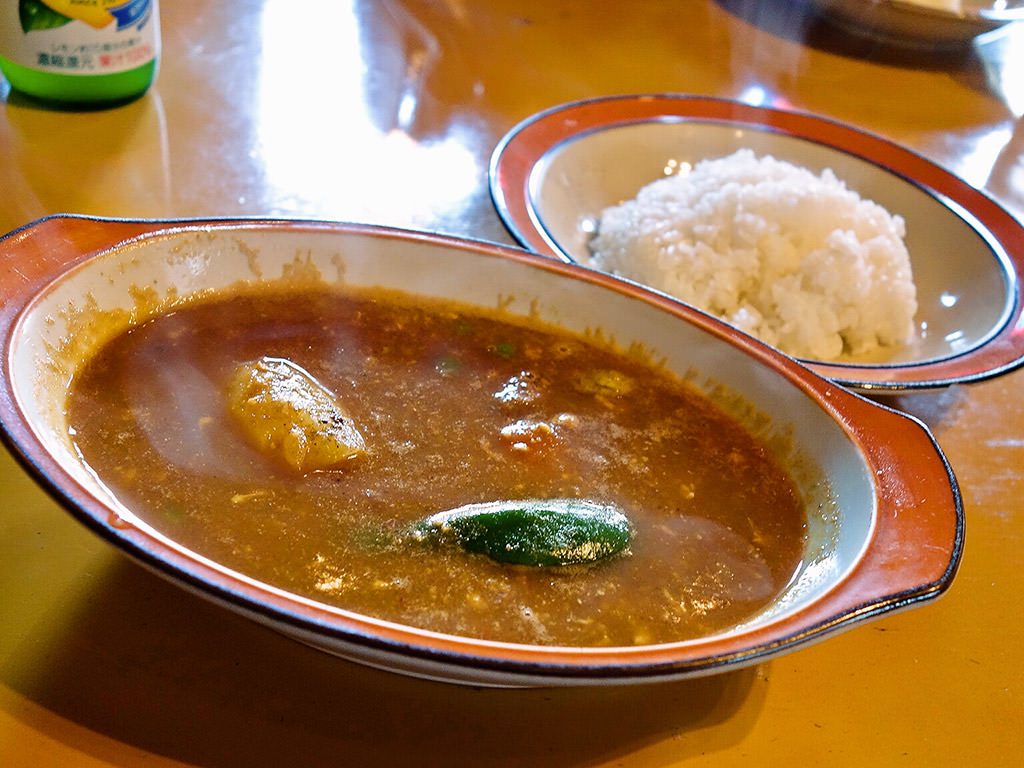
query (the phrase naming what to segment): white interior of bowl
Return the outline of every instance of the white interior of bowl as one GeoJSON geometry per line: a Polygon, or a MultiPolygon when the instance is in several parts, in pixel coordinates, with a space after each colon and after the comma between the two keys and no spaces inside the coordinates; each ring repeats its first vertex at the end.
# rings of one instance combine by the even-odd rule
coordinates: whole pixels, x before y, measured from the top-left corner
{"type": "Polygon", "coordinates": [[[599,328],[623,347],[637,341],[681,375],[698,371],[693,383],[710,390],[722,386],[771,419],[766,436],[787,436],[805,482],[812,485],[824,476],[832,496],[826,500],[821,484],[803,488],[812,504],[811,541],[806,566],[768,615],[791,612],[822,596],[855,564],[870,541],[876,509],[875,487],[870,470],[856,443],[830,414],[785,376],[694,325],[623,293],[511,260],[484,256],[449,245],[338,231],[253,228],[187,228],[125,244],[96,257],[59,279],[20,318],[9,354],[15,398],[37,436],[65,470],[94,496],[107,501],[124,523],[149,531],[130,511],[120,507],[72,447],[64,414],[65,393],[76,362],[62,357],[70,333],[80,332],[82,315],[139,308],[140,286],[150,299],[225,288],[244,281],[273,281],[291,273],[317,271],[324,283],[386,287],[494,308],[500,305],[513,314],[538,317],[580,333],[599,328]],[[816,470],[807,474],[808,459],[816,470]]]}
{"type": "Polygon", "coordinates": [[[588,241],[603,209],[634,197],[641,187],[677,169],[680,164],[725,156],[743,147],[806,167],[817,173],[829,167],[851,189],[904,218],[907,229],[906,239],[918,292],[917,337],[912,344],[861,359],[841,358],[840,362],[899,365],[949,358],[980,346],[1003,327],[1012,313],[1016,278],[1004,251],[967,212],[878,165],[819,143],[766,130],[711,122],[670,119],[613,126],[576,136],[551,149],[536,166],[529,179],[530,204],[537,214],[535,223],[549,242],[578,262],[586,263],[588,241]]]}

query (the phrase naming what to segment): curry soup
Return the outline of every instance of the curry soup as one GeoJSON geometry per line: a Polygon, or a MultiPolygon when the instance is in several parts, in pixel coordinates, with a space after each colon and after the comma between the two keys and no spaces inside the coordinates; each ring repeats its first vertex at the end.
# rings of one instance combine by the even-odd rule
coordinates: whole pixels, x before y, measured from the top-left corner
{"type": "Polygon", "coordinates": [[[203,556],[268,584],[358,613],[444,633],[517,643],[593,646],[648,644],[688,639],[725,629],[763,609],[790,582],[803,557],[806,511],[792,479],[763,445],[730,416],[678,377],[603,343],[496,313],[389,293],[343,293],[326,290],[229,295],[180,308],[132,328],[97,351],[73,380],[66,407],[73,440],[87,462],[124,504],[156,529],[203,556]],[[632,533],[627,550],[591,564],[523,566],[408,535],[414,525],[441,511],[486,502],[526,499],[581,499],[615,507],[627,517],[632,533]],[[253,438],[227,401],[240,367],[266,360],[286,361],[332,397],[362,441],[345,460],[327,468],[298,466],[253,438]]]}

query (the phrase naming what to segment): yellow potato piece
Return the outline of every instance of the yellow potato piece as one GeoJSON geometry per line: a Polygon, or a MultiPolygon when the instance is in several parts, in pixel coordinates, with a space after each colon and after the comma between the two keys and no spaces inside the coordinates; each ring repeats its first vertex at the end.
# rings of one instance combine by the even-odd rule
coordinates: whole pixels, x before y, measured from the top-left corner
{"type": "Polygon", "coordinates": [[[227,388],[228,407],[253,442],[260,450],[278,457],[295,469],[304,472],[336,468],[365,452],[364,439],[334,393],[321,384],[303,368],[286,359],[270,357],[263,357],[236,367],[227,388]]]}

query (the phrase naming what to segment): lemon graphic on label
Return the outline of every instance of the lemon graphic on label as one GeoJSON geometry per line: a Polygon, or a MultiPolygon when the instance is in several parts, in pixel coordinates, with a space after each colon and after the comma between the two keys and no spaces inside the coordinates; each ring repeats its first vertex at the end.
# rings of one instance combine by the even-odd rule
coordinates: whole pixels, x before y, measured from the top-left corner
{"type": "Polygon", "coordinates": [[[51,29],[64,25],[73,20],[79,20],[96,29],[103,29],[116,20],[119,28],[141,20],[147,17],[150,3],[148,0],[79,0],[19,0],[19,16],[23,31],[27,33],[32,30],[51,29]]]}

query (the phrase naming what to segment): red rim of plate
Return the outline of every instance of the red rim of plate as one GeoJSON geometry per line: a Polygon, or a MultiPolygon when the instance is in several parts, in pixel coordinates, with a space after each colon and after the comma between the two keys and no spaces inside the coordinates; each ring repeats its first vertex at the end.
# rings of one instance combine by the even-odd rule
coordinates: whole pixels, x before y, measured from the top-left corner
{"type": "Polygon", "coordinates": [[[895,393],[924,390],[980,381],[1012,371],[1024,363],[1024,290],[1018,275],[1024,273],[1024,226],[995,200],[948,171],[903,146],[851,126],[808,113],[753,105],[719,98],[665,94],[596,98],[560,105],[538,113],[517,124],[497,145],[491,157],[489,176],[491,197],[506,227],[522,245],[541,254],[564,261],[574,261],[554,244],[543,228],[529,191],[531,174],[549,151],[580,135],[603,128],[681,118],[699,122],[730,123],[810,141],[862,159],[906,180],[934,197],[969,224],[987,242],[997,245],[1010,271],[1012,306],[1004,321],[983,343],[963,352],[937,359],[888,366],[838,363],[802,360],[805,365],[835,382],[864,392],[895,393]]]}

